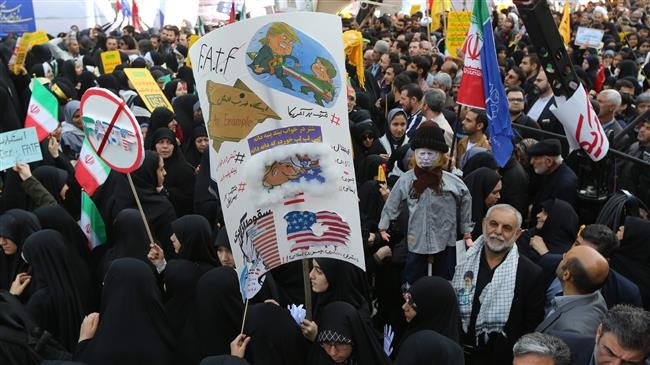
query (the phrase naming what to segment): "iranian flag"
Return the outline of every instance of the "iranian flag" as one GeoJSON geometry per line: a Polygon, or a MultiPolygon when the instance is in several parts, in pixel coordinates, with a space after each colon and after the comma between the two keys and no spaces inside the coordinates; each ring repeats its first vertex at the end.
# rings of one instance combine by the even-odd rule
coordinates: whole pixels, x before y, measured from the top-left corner
{"type": "Polygon", "coordinates": [[[457,102],[470,107],[484,109],[488,119],[487,129],[492,149],[492,153],[498,165],[502,167],[507,163],[511,156],[513,149],[512,141],[513,135],[510,118],[508,104],[497,61],[496,49],[489,9],[485,0],[475,0],[469,30],[463,46],[463,50],[465,54],[462,79],[458,93],[457,102]]]}
{"type": "Polygon", "coordinates": [[[25,127],[35,127],[36,129],[39,142],[43,140],[58,127],[58,103],[56,97],[37,80],[34,77],[31,82],[31,87],[32,93],[25,122],[25,127]]]}
{"type": "Polygon", "coordinates": [[[104,183],[110,172],[110,167],[105,164],[96,154],[90,145],[87,139],[84,139],[75,170],[75,177],[83,189],[88,195],[92,196],[98,187],[104,183]]]}
{"type": "Polygon", "coordinates": [[[91,250],[100,245],[106,242],[106,232],[103,219],[97,208],[89,195],[84,190],[82,193],[81,218],[79,224],[88,241],[88,245],[91,250]]]}

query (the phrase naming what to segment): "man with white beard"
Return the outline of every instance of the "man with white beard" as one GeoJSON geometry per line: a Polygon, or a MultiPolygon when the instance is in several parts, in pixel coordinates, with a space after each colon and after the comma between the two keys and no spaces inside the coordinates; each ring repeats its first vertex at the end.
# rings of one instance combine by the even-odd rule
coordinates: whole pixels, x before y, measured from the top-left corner
{"type": "Polygon", "coordinates": [[[519,254],[515,242],[522,232],[521,228],[522,218],[520,213],[512,206],[505,204],[491,206],[483,221],[483,233],[467,251],[465,259],[457,265],[452,283],[457,295],[461,315],[463,332],[462,343],[465,350],[467,364],[505,364],[512,363],[512,348],[517,339],[523,335],[532,331],[542,321],[544,314],[544,286],[541,268],[524,256],[519,254]]]}
{"type": "MultiPolygon", "coordinates": [[[[541,205],[544,201],[555,198],[564,200],[576,209],[578,182],[578,177],[571,168],[564,164],[561,154],[561,144],[559,140],[555,139],[547,139],[539,142],[530,147],[527,152],[530,159],[530,163],[536,175],[542,175],[537,177],[536,191],[534,191],[534,195],[533,204],[530,217],[536,217],[541,210],[541,205]]],[[[536,222],[530,222],[533,227],[536,222]]]]}

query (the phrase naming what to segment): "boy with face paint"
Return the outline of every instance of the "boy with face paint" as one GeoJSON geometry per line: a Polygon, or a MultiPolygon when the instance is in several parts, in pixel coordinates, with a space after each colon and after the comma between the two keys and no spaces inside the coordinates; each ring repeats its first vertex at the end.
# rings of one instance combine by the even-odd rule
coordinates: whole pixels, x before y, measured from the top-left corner
{"type": "Polygon", "coordinates": [[[471,234],[473,227],[471,216],[471,195],[461,179],[442,169],[448,162],[447,154],[449,148],[444,139],[444,131],[432,122],[428,121],[421,124],[414,133],[410,141],[415,166],[399,178],[392,190],[384,206],[378,227],[382,238],[387,241],[391,238],[387,230],[391,221],[397,219],[401,212],[402,201],[407,204],[409,211],[408,227],[406,236],[408,251],[405,269],[405,281],[411,285],[421,277],[427,275],[427,266],[431,264],[431,274],[451,280],[456,263],[455,246],[458,230],[462,233],[467,245],[471,245],[471,234]]]}

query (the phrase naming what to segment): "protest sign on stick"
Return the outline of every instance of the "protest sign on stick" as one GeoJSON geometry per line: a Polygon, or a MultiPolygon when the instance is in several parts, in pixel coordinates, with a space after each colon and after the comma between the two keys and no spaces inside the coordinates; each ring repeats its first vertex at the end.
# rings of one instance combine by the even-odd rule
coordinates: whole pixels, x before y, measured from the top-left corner
{"type": "Polygon", "coordinates": [[[217,183],[244,299],[253,297],[263,285],[264,276],[269,270],[286,263],[305,260],[306,297],[309,297],[308,265],[312,258],[325,257],[343,260],[365,269],[352,150],[347,118],[346,78],[340,17],[321,13],[291,13],[261,17],[235,23],[211,32],[197,41],[190,50],[196,85],[210,140],[210,176],[217,183]]]}
{"type": "Polygon", "coordinates": [[[123,100],[108,90],[96,87],[87,90],[82,97],[80,108],[86,138],[93,151],[112,169],[126,174],[139,211],[141,215],[150,243],[154,243],[153,237],[148,224],[130,174],[141,166],[143,160],[144,152],[142,133],[135,117],[123,100]]]}

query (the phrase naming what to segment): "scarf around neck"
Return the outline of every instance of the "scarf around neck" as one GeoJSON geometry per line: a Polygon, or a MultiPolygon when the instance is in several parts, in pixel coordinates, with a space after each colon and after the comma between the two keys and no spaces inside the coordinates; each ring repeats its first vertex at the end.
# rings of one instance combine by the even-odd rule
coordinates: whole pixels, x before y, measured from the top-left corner
{"type": "MultiPolygon", "coordinates": [[[[508,319],[514,295],[519,254],[516,244],[510,250],[503,261],[496,269],[490,283],[487,284],[481,293],[479,300],[481,304],[475,326],[475,334],[477,344],[480,335],[484,335],[487,343],[489,333],[495,332],[505,336],[504,328],[508,319]]],[[[452,285],[455,289],[459,304],[463,330],[467,334],[470,321],[481,257],[485,243],[485,236],[480,236],[471,248],[467,250],[465,261],[457,265],[452,281],[452,285]],[[471,277],[471,286],[465,284],[465,277],[471,277]]]]}
{"type": "Polygon", "coordinates": [[[412,188],[413,194],[417,199],[423,193],[426,188],[430,188],[431,190],[439,193],[441,191],[442,181],[442,168],[440,167],[435,168],[433,171],[427,171],[423,169],[416,165],[414,168],[414,172],[416,176],[416,180],[413,181],[412,188]]]}

